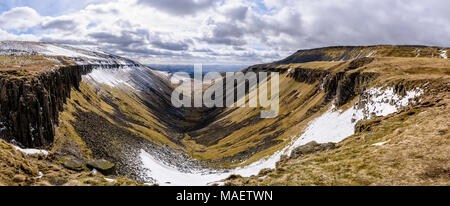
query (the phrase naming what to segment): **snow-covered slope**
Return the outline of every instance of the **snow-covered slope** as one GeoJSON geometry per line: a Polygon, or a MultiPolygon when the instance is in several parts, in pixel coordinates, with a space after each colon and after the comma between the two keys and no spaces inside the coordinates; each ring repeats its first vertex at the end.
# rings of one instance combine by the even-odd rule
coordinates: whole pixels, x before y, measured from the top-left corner
{"type": "Polygon", "coordinates": [[[103,52],[97,50],[84,48],[80,48],[67,45],[50,43],[32,42],[6,41],[0,41],[0,56],[21,55],[33,55],[56,56],[62,56],[67,57],[71,59],[78,64],[83,65],[89,64],[118,65],[136,65],[140,63],[124,58],[114,55],[103,52]]]}
{"type": "Polygon", "coordinates": [[[94,65],[93,71],[83,77],[84,80],[100,84],[104,84],[112,87],[125,86],[138,91],[148,90],[150,88],[158,90],[169,89],[167,85],[163,85],[168,78],[167,74],[162,76],[160,71],[153,70],[146,66],[132,60],[93,49],[83,48],[60,44],[35,42],[2,41],[0,44],[0,56],[23,55],[39,55],[48,56],[48,58],[61,63],[58,59],[52,57],[59,56],[66,57],[78,65],[94,65]]]}

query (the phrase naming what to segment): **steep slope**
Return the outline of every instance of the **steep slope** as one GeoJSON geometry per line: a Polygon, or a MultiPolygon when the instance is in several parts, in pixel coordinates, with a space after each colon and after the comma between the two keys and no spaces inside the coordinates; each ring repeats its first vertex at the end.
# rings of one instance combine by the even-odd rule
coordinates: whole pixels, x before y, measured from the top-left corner
{"type": "MultiPolygon", "coordinates": [[[[104,158],[117,163],[117,174],[139,179],[136,174],[141,168],[130,162],[123,163],[122,159],[131,158],[131,154],[120,155],[121,159],[111,158],[112,154],[116,155],[115,151],[94,143],[104,143],[101,138],[95,135],[99,128],[105,127],[106,122],[100,121],[95,122],[95,110],[113,112],[108,118],[118,120],[125,115],[114,113],[114,108],[122,105],[117,105],[107,96],[101,95],[100,92],[110,93],[117,86],[128,88],[128,92],[116,91],[125,102],[134,104],[132,116],[140,121],[133,121],[127,119],[121,124],[136,124],[140,133],[145,133],[145,138],[138,138],[134,144],[146,146],[147,142],[151,144],[147,139],[160,143],[159,138],[166,128],[165,124],[176,125],[169,118],[178,118],[179,114],[171,111],[171,105],[166,102],[172,90],[171,86],[163,75],[153,71],[147,67],[131,60],[100,52],[61,45],[29,42],[2,42],[0,46],[2,55],[1,79],[2,85],[2,102],[0,102],[2,126],[1,132],[2,138],[21,147],[40,147],[53,150],[54,154],[69,155],[83,162],[95,159],[104,158]],[[72,114],[68,115],[68,101],[79,105],[82,100],[87,110],[76,109],[77,116],[91,121],[92,125],[72,125],[67,118],[73,118],[72,114]],[[142,108],[153,111],[153,113],[139,113],[142,108]],[[107,148],[108,152],[100,151],[107,148]],[[66,113],[59,114],[64,109],[66,113]],[[148,119],[138,119],[142,116],[148,119]],[[82,134],[83,140],[77,132],[82,134]],[[87,87],[85,82],[90,82],[87,87]],[[69,128],[65,127],[69,123],[69,128]],[[97,107],[88,107],[92,105],[97,107]]],[[[125,138],[131,139],[136,137],[131,133],[125,133],[125,138]]],[[[118,151],[128,151],[118,147],[118,151]]],[[[115,130],[105,130],[110,133],[115,130]]],[[[128,143],[127,139],[120,139],[128,143]]],[[[160,142],[169,142],[164,139],[160,142]]]]}
{"type": "Polygon", "coordinates": [[[357,123],[355,130],[357,132],[336,145],[336,149],[321,152],[305,149],[306,153],[298,156],[293,153],[281,158],[274,169],[261,171],[258,175],[247,177],[233,176],[226,180],[226,185],[450,185],[450,165],[449,152],[450,146],[448,129],[449,125],[449,92],[448,85],[434,85],[441,88],[431,95],[424,98],[420,104],[408,107],[396,113],[383,117],[379,117],[357,123]]]}

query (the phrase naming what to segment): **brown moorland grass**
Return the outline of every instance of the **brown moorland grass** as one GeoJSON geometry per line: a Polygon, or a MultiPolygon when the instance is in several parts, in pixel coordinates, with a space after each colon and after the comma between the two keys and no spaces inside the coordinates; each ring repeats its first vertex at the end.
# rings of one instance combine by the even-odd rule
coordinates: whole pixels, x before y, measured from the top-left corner
{"type": "Polygon", "coordinates": [[[448,106],[450,102],[449,91],[445,92],[436,97],[429,98],[421,105],[407,108],[400,112],[386,117],[382,117],[363,122],[361,124],[369,125],[369,130],[361,132],[347,138],[338,144],[338,149],[308,155],[295,159],[289,158],[278,162],[275,170],[270,170],[263,174],[246,178],[234,178],[227,181],[227,185],[450,185],[450,137],[449,128],[450,110],[448,106]]]}

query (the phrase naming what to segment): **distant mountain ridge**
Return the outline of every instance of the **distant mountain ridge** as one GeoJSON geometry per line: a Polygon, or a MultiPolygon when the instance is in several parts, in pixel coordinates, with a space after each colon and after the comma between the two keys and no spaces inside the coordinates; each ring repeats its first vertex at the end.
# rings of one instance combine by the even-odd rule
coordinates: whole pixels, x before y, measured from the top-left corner
{"type": "Polygon", "coordinates": [[[447,58],[446,51],[450,48],[443,47],[429,46],[417,45],[419,46],[411,45],[375,45],[371,46],[335,46],[319,48],[300,50],[282,60],[274,62],[274,64],[304,63],[315,61],[339,61],[359,58],[364,57],[420,57],[443,58],[447,58]]]}

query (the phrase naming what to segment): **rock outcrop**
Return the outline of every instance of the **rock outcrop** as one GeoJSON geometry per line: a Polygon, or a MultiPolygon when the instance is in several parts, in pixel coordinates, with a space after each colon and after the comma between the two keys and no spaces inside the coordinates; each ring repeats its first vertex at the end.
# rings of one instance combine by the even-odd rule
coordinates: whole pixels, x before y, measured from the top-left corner
{"type": "Polygon", "coordinates": [[[63,105],[69,96],[72,88],[78,88],[82,75],[91,71],[94,65],[78,66],[66,66],[54,69],[35,75],[28,75],[21,77],[13,74],[3,73],[0,77],[0,136],[8,141],[16,142],[26,147],[40,147],[52,143],[54,136],[54,125],[58,123],[58,113],[63,110],[63,105]]]}
{"type": "Polygon", "coordinates": [[[356,96],[366,88],[370,82],[376,79],[378,75],[373,73],[365,72],[364,73],[358,72],[341,72],[333,73],[328,71],[312,69],[302,68],[296,68],[293,72],[288,75],[293,78],[297,81],[309,84],[312,84],[318,81],[321,82],[321,86],[324,90],[326,94],[326,100],[325,105],[327,103],[335,97],[336,97],[336,106],[341,106],[345,104],[356,96]]]}
{"type": "Polygon", "coordinates": [[[300,157],[304,155],[316,153],[321,151],[325,151],[333,149],[337,148],[336,147],[335,143],[328,143],[320,144],[314,141],[313,141],[298,147],[293,150],[290,157],[294,159],[300,157]]]}
{"type": "Polygon", "coordinates": [[[111,175],[115,173],[115,164],[109,161],[102,159],[98,159],[100,160],[92,160],[87,163],[87,167],[93,169],[95,169],[101,172],[102,174],[107,175],[111,175]]]}

